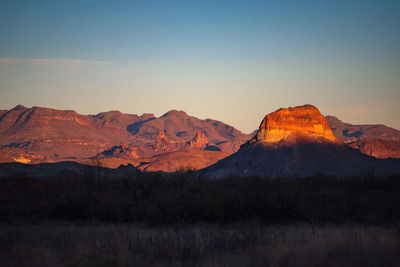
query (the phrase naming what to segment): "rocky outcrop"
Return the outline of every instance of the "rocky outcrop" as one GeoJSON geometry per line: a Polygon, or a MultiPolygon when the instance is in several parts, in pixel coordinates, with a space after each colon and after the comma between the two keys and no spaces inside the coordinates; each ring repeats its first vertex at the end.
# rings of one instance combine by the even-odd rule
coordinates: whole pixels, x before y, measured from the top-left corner
{"type": "Polygon", "coordinates": [[[287,139],[290,135],[298,133],[313,138],[323,138],[334,143],[338,141],[334,136],[326,120],[316,107],[309,105],[306,105],[293,108],[282,108],[265,116],[265,117],[261,123],[254,141],[265,143],[275,143],[287,139]]]}
{"type": "Polygon", "coordinates": [[[164,151],[168,150],[170,146],[170,142],[165,133],[163,129],[162,131],[161,131],[157,134],[154,145],[154,151],[164,151]]]}
{"type": "MultiPolygon", "coordinates": [[[[164,130],[168,139],[172,142],[184,142],[190,143],[198,130],[205,134],[209,143],[218,144],[225,142],[233,142],[240,145],[248,141],[252,136],[242,133],[236,129],[220,121],[209,119],[202,120],[189,115],[182,111],[171,110],[160,117],[145,121],[141,121],[128,126],[127,130],[135,137],[143,139],[146,142],[154,142],[154,139],[160,131],[164,130]]],[[[226,147],[230,151],[227,151],[221,148],[221,150],[231,153],[236,152],[238,146],[226,147]]]]}
{"type": "Polygon", "coordinates": [[[208,139],[204,133],[202,131],[198,130],[197,130],[196,134],[192,140],[190,142],[190,147],[197,148],[204,148],[206,147],[208,143],[208,139]]]}
{"type": "Polygon", "coordinates": [[[125,144],[121,144],[123,145],[114,146],[111,148],[102,152],[100,156],[103,158],[106,157],[112,157],[117,158],[121,157],[126,158],[137,158],[138,156],[136,152],[136,148],[125,144]]]}

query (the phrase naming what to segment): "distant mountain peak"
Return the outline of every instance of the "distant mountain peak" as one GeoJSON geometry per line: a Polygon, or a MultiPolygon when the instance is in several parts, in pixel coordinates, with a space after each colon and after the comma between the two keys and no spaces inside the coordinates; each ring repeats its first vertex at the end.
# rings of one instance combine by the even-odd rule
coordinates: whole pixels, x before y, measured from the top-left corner
{"type": "Polygon", "coordinates": [[[14,110],[16,110],[29,109],[23,105],[20,104],[11,109],[14,110]]]}
{"type": "Polygon", "coordinates": [[[98,116],[106,114],[113,115],[122,115],[123,113],[118,110],[111,110],[109,111],[101,112],[94,116],[98,116]]]}
{"type": "Polygon", "coordinates": [[[176,110],[175,109],[168,111],[168,112],[161,116],[161,117],[174,116],[190,116],[187,113],[182,110],[176,110]]]}
{"type": "Polygon", "coordinates": [[[154,114],[152,113],[144,113],[139,117],[142,117],[144,119],[148,119],[155,118],[154,114]]]}

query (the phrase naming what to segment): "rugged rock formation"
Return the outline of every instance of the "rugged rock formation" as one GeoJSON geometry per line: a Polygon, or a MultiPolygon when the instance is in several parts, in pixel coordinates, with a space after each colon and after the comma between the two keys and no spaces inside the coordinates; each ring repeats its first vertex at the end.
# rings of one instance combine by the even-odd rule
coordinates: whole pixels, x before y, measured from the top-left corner
{"type": "Polygon", "coordinates": [[[123,145],[114,146],[110,149],[103,151],[100,156],[104,158],[111,157],[133,158],[138,158],[137,149],[137,148],[125,144],[121,144],[123,145]]]}
{"type": "Polygon", "coordinates": [[[196,134],[192,140],[190,142],[190,147],[200,148],[204,148],[206,147],[208,143],[208,139],[204,133],[199,130],[197,130],[196,134]]]}
{"type": "Polygon", "coordinates": [[[380,175],[394,173],[400,173],[400,160],[380,160],[368,157],[349,147],[334,137],[325,119],[315,107],[310,105],[286,109],[281,109],[267,115],[260,125],[257,135],[250,141],[241,147],[238,152],[205,169],[201,173],[206,176],[213,177],[223,177],[232,174],[243,176],[257,175],[262,176],[297,176],[312,175],[316,173],[338,176],[363,175],[373,170],[380,175]]]}
{"type": "Polygon", "coordinates": [[[326,120],[322,115],[317,108],[311,105],[304,105],[304,106],[292,108],[282,108],[266,116],[261,123],[255,139],[256,141],[266,143],[275,143],[288,138],[292,133],[301,133],[310,137],[320,138],[321,137],[333,142],[339,141],[334,136],[326,120]]]}
{"type": "Polygon", "coordinates": [[[161,130],[156,137],[154,145],[154,150],[157,151],[164,151],[168,150],[170,146],[170,142],[168,138],[166,136],[164,130],[161,130]]]}
{"type": "Polygon", "coordinates": [[[186,142],[190,143],[198,130],[204,133],[207,137],[209,143],[216,144],[219,148],[219,144],[230,143],[231,145],[219,149],[229,153],[236,152],[241,145],[249,140],[252,136],[242,133],[233,127],[216,120],[208,119],[202,120],[189,115],[182,111],[171,110],[160,117],[144,121],[141,121],[128,126],[127,130],[135,137],[140,138],[143,142],[152,143],[160,131],[164,130],[170,142],[186,142]]]}
{"type": "MultiPolygon", "coordinates": [[[[163,152],[173,152],[183,150],[201,150],[206,149],[208,144],[209,144],[208,139],[204,133],[198,130],[192,140],[187,142],[183,141],[172,141],[168,139],[164,131],[163,130],[158,133],[155,139],[154,145],[153,147],[154,151],[163,152]]],[[[215,151],[222,151],[218,147],[215,151]]],[[[213,146],[217,146],[214,143],[213,146]]]]}

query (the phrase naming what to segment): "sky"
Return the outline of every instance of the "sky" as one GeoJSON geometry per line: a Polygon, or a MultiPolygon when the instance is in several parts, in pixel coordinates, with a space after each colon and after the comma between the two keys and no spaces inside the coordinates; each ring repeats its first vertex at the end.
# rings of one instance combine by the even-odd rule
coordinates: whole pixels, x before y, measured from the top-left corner
{"type": "Polygon", "coordinates": [[[134,1],[70,0],[16,1],[0,0],[0,109],[10,109],[19,104],[29,107],[36,106],[73,110],[83,114],[96,114],[103,111],[114,110],[133,114],[154,113],[157,117],[172,109],[183,110],[190,115],[203,119],[210,118],[220,120],[248,133],[256,129],[265,115],[279,108],[313,103],[325,115],[334,115],[348,123],[379,123],[400,129],[400,1],[378,0],[329,0],[201,1],[148,0],[134,1]]]}

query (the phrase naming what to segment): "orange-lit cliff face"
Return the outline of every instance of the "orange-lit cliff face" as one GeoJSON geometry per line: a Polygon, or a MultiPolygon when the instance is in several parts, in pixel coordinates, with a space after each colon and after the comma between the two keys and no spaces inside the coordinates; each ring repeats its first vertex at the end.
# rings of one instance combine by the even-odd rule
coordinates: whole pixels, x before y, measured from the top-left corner
{"type": "Polygon", "coordinates": [[[253,141],[257,141],[263,143],[274,143],[284,141],[294,135],[299,134],[306,137],[324,139],[333,142],[339,142],[337,138],[333,134],[324,116],[319,111],[317,108],[311,105],[305,105],[292,108],[282,108],[265,116],[260,125],[258,132],[253,141]]]}

